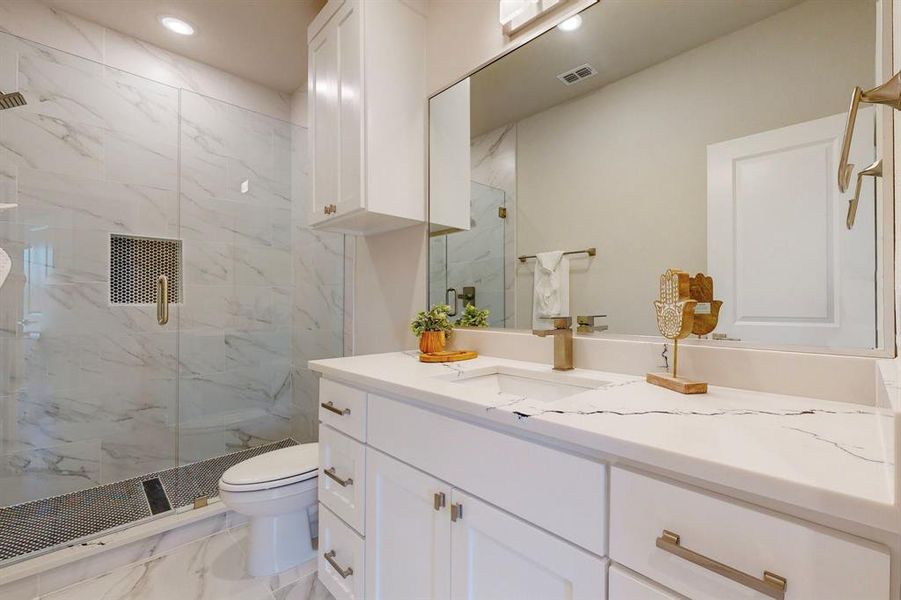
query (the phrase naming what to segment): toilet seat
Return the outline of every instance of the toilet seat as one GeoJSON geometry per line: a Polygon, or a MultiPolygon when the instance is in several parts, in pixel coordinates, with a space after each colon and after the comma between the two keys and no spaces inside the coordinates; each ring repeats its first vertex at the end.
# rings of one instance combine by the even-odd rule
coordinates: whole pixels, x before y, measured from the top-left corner
{"type": "Polygon", "coordinates": [[[282,487],[314,478],[318,475],[318,443],[308,443],[272,451],[246,460],[226,470],[219,481],[219,489],[231,492],[247,492],[282,487]]]}

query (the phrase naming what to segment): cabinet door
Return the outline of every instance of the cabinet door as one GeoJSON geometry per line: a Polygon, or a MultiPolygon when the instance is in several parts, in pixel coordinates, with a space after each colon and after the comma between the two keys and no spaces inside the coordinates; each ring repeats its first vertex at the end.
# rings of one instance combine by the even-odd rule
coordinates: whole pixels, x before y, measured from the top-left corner
{"type": "Polygon", "coordinates": [[[367,487],[369,491],[366,503],[367,534],[366,541],[366,597],[370,600],[448,600],[450,588],[450,521],[449,514],[450,488],[441,482],[380,452],[367,447],[367,487]]]}
{"type": "Polygon", "coordinates": [[[600,600],[606,595],[606,560],[590,554],[554,536],[468,495],[454,489],[451,509],[459,514],[451,527],[451,596],[455,599],[478,600],[520,600],[524,598],[540,598],[544,600],[600,600]]]}
{"type": "Polygon", "coordinates": [[[338,37],[333,18],[313,39],[309,45],[309,76],[310,148],[313,156],[311,178],[312,197],[310,217],[310,223],[320,222],[327,218],[326,207],[337,202],[338,194],[339,145],[336,133],[339,127],[338,82],[338,37]]]}
{"type": "Polygon", "coordinates": [[[332,216],[340,216],[363,207],[362,178],[363,147],[362,143],[363,121],[362,29],[361,8],[359,0],[347,0],[334,18],[338,52],[338,92],[339,147],[338,196],[336,210],[332,216]]]}

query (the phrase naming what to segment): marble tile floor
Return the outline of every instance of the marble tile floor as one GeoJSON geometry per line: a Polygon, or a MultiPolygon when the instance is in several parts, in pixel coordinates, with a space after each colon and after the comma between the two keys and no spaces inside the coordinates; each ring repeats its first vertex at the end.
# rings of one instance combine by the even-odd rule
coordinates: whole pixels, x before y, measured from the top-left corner
{"type": "Polygon", "coordinates": [[[241,526],[178,547],[169,552],[141,562],[119,568],[47,595],[39,596],[34,600],[334,600],[332,596],[317,579],[315,560],[270,577],[252,577],[246,572],[247,526],[241,526]]]}

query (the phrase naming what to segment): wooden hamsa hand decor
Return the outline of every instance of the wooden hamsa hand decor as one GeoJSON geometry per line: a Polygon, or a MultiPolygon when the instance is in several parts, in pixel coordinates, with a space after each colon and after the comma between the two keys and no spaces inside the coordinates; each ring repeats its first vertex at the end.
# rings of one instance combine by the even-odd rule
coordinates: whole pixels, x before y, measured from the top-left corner
{"type": "Polygon", "coordinates": [[[707,383],[691,381],[677,377],[678,361],[678,340],[687,337],[693,330],[697,301],[691,297],[690,284],[691,279],[688,273],[674,269],[669,269],[659,277],[659,297],[654,303],[658,329],[664,337],[673,341],[673,369],[672,376],[668,373],[648,373],[646,377],[647,382],[686,394],[707,393],[707,383]]]}
{"type": "Polygon", "coordinates": [[[694,320],[691,332],[696,335],[705,335],[713,331],[717,325],[719,312],[723,301],[713,299],[713,278],[702,273],[698,273],[689,279],[690,297],[697,302],[694,312],[694,320]]]}

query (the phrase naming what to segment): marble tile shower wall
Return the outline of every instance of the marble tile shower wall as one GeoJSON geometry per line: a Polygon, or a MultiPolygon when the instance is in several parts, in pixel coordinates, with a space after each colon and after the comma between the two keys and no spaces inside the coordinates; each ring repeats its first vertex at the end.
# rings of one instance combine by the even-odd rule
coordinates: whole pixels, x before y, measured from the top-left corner
{"type": "MultiPolygon", "coordinates": [[[[471,229],[441,236],[445,241],[444,255],[438,250],[437,256],[446,259],[446,286],[462,294],[464,286],[475,286],[477,307],[489,310],[489,326],[494,327],[503,327],[505,322],[504,289],[504,239],[505,221],[499,217],[498,208],[504,206],[504,191],[475,182],[471,182],[471,229]]],[[[462,301],[457,309],[462,311],[462,301]]]]}
{"type": "Polygon", "coordinates": [[[471,211],[473,228],[469,231],[433,237],[429,241],[429,305],[446,302],[445,294],[449,287],[461,292],[464,285],[475,285],[477,306],[490,310],[489,323],[490,327],[513,327],[515,322],[515,274],[517,266],[515,254],[516,198],[516,128],[514,123],[471,139],[471,211]],[[505,206],[507,215],[504,220],[497,219],[497,206],[505,206]]]}
{"type": "Polygon", "coordinates": [[[14,258],[13,273],[0,290],[0,506],[72,491],[291,436],[302,441],[315,438],[315,381],[304,368],[306,359],[342,354],[343,236],[311,233],[305,226],[306,130],[276,119],[0,33],[0,89],[20,89],[30,101],[25,108],[0,112],[0,202],[18,202],[18,209],[0,211],[0,245],[14,258]],[[168,328],[158,326],[154,306],[111,306],[108,302],[109,233],[183,238],[185,303],[174,307],[168,328]]]}
{"type": "Polygon", "coordinates": [[[519,264],[516,258],[516,246],[515,242],[517,213],[516,190],[516,124],[509,124],[472,139],[471,144],[471,172],[473,181],[503,191],[507,216],[505,221],[504,238],[504,324],[495,326],[515,327],[515,295],[516,275],[519,264]]]}

